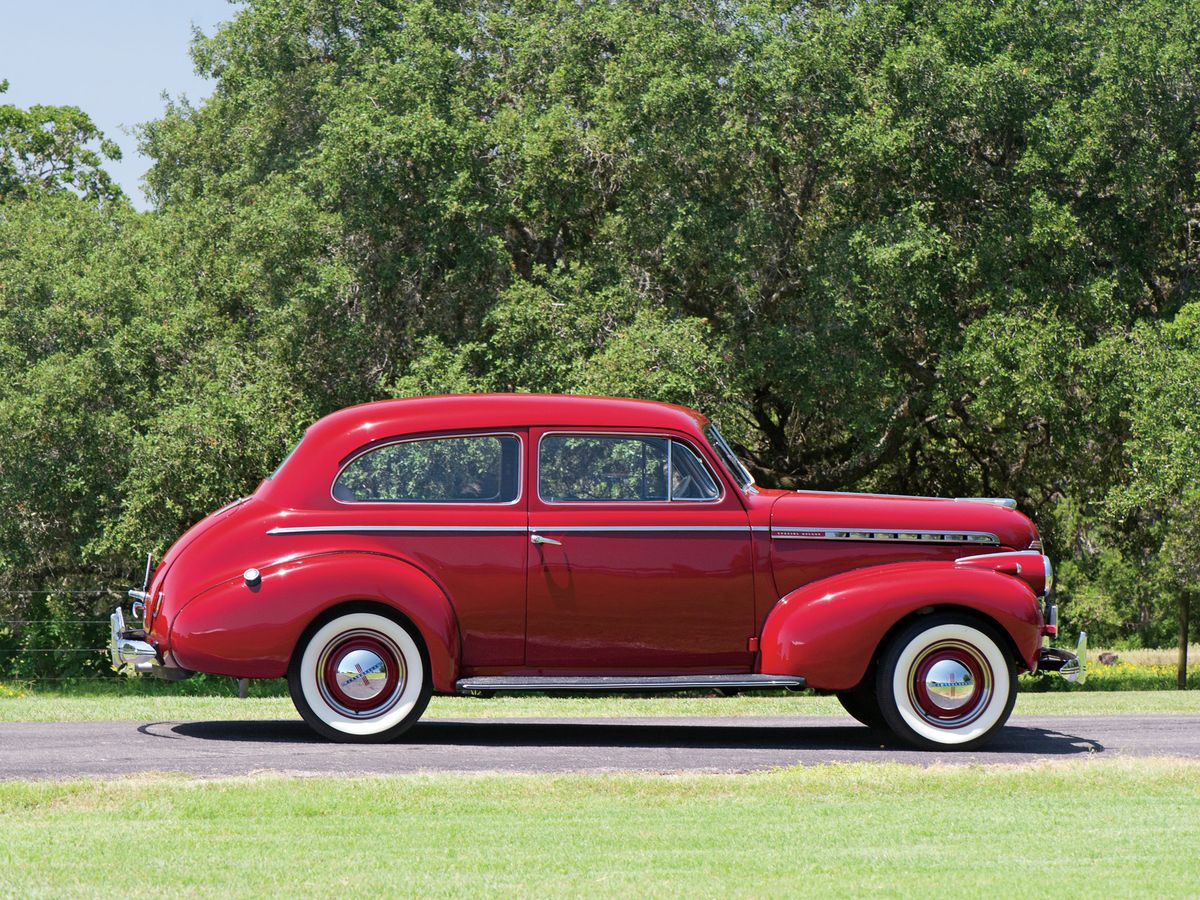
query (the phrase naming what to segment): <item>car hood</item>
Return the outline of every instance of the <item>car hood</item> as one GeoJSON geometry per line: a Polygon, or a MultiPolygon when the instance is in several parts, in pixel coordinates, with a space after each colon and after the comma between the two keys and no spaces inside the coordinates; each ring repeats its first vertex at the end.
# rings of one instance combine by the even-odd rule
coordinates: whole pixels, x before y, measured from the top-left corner
{"type": "Polygon", "coordinates": [[[1038,537],[1036,528],[1029,518],[1013,509],[978,501],[888,495],[810,492],[797,492],[781,495],[771,508],[771,527],[773,532],[792,530],[799,532],[811,531],[814,538],[823,530],[865,534],[890,533],[903,540],[909,534],[913,540],[954,540],[954,535],[971,535],[981,546],[1025,550],[1038,537]]]}

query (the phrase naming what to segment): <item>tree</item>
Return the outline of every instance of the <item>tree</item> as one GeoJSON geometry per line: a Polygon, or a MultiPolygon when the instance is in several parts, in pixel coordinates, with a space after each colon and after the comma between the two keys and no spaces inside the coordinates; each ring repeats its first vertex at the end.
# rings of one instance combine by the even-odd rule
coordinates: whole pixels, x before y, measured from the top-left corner
{"type": "Polygon", "coordinates": [[[1142,327],[1135,334],[1129,350],[1130,366],[1137,385],[1131,409],[1131,439],[1127,445],[1130,461],[1128,481],[1114,492],[1113,507],[1119,514],[1134,511],[1153,525],[1157,542],[1153,549],[1163,571],[1163,584],[1176,601],[1178,628],[1178,688],[1186,688],[1191,601],[1200,586],[1200,476],[1195,463],[1200,457],[1200,303],[1186,306],[1174,320],[1158,328],[1142,327]]]}
{"type": "MultiPolygon", "coordinates": [[[[76,107],[36,105],[24,110],[11,105],[0,104],[0,201],[25,198],[33,190],[71,190],[94,200],[117,201],[124,195],[101,166],[104,159],[115,161],[121,158],[120,148],[112,141],[107,139],[86,114],[76,107]],[[98,145],[98,149],[91,149],[90,144],[98,145]]],[[[10,83],[0,80],[0,95],[7,91],[10,83]]]]}

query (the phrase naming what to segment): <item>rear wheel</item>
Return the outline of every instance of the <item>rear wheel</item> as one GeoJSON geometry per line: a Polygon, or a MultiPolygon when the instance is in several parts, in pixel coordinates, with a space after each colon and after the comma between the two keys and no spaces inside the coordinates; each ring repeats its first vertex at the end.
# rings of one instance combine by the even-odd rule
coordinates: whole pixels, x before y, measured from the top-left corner
{"type": "Polygon", "coordinates": [[[971,749],[984,744],[1008,719],[1016,699],[1016,672],[1002,639],[986,624],[960,615],[940,614],[921,618],[899,633],[884,652],[875,681],[882,717],[896,735],[909,743],[927,749],[971,749]]]}
{"type": "Polygon", "coordinates": [[[393,739],[409,729],[423,713],[432,692],[426,659],[419,636],[388,616],[363,610],[349,610],[315,625],[301,641],[289,667],[288,682],[294,704],[306,722],[323,737],[342,742],[377,742],[393,739]]]}
{"type": "Polygon", "coordinates": [[[876,693],[875,679],[870,672],[860,684],[850,690],[837,692],[836,696],[847,713],[862,724],[876,731],[888,731],[888,726],[881,712],[876,693]]]}

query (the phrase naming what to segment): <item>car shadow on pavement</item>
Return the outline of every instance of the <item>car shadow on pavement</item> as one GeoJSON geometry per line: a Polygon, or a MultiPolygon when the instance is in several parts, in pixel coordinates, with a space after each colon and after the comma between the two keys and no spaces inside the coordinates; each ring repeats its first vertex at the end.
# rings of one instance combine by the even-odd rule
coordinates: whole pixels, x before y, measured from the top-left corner
{"type": "MultiPolygon", "coordinates": [[[[804,725],[788,726],[681,724],[611,722],[517,722],[510,720],[426,720],[394,742],[395,746],[553,747],[725,749],[891,751],[913,749],[894,738],[857,725],[804,725]]],[[[252,743],[333,744],[316,735],[303,722],[254,720],[174,723],[158,723],[142,732],[155,737],[189,738],[215,742],[252,743]]],[[[1051,729],[1023,726],[1004,727],[987,746],[971,752],[988,756],[1003,755],[1061,756],[1104,752],[1105,747],[1096,740],[1051,729]]]]}

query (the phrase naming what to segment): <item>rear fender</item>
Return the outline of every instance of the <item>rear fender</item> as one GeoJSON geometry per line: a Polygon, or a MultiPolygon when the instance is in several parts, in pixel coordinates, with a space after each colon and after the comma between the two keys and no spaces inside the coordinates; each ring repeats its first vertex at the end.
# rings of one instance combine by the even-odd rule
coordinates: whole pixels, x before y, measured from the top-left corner
{"type": "Polygon", "coordinates": [[[240,576],[221,583],[196,596],[177,614],[170,632],[170,648],[180,666],[196,671],[238,677],[283,677],[303,631],[318,617],[341,604],[371,602],[410,621],[423,638],[428,652],[434,690],[441,692],[453,692],[460,658],[460,638],[455,614],[446,595],[430,577],[412,564],[388,555],[359,552],[336,552],[294,559],[263,569],[258,585],[250,585],[240,576]]]}
{"type": "Polygon", "coordinates": [[[828,690],[847,690],[860,682],[890,630],[902,619],[921,611],[954,607],[985,617],[999,625],[1010,638],[1020,662],[1032,671],[1036,666],[1043,624],[1040,604],[1029,584],[1005,572],[938,561],[894,564],[857,570],[811,583],[783,597],[768,615],[760,640],[760,671],[765,674],[803,676],[810,687],[828,690]]]}

